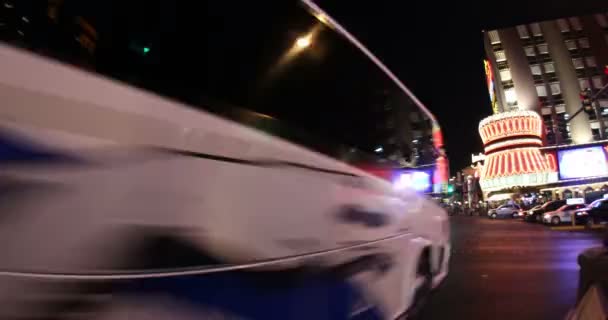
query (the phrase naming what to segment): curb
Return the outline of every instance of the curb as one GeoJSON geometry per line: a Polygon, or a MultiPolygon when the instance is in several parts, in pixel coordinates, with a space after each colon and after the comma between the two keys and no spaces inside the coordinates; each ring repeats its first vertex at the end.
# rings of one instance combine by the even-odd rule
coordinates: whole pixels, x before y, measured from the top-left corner
{"type": "MultiPolygon", "coordinates": [[[[558,226],[556,227],[550,227],[551,230],[562,231],[577,231],[589,229],[584,226],[558,226]]],[[[594,230],[600,229],[604,229],[604,226],[602,225],[595,225],[590,228],[594,230]]]]}

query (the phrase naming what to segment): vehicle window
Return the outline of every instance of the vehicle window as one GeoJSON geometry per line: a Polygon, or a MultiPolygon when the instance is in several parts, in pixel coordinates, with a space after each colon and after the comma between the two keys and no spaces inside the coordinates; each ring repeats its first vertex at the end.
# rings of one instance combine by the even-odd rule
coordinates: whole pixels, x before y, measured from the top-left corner
{"type": "Polygon", "coordinates": [[[110,1],[66,1],[50,11],[43,2],[38,6],[29,1],[27,6],[15,3],[13,10],[2,11],[6,23],[0,31],[0,40],[92,72],[100,74],[248,125],[350,163],[387,163],[402,167],[415,167],[434,164],[437,152],[433,144],[431,122],[405,94],[366,57],[344,38],[320,22],[295,1],[267,2],[241,2],[237,11],[224,1],[197,1],[180,3],[134,0],[115,5],[110,1]]]}
{"type": "Polygon", "coordinates": [[[608,209],[608,202],[604,201],[602,203],[601,201],[600,208],[603,209],[608,209]]]}

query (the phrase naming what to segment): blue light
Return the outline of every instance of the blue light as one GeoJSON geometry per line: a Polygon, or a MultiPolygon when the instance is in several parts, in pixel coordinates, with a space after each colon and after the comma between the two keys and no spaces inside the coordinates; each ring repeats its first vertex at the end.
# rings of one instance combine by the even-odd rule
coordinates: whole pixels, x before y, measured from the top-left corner
{"type": "Polygon", "coordinates": [[[429,173],[422,171],[411,171],[409,172],[401,173],[398,177],[393,184],[396,189],[401,190],[407,188],[411,188],[417,191],[427,191],[431,186],[431,176],[429,173]]]}

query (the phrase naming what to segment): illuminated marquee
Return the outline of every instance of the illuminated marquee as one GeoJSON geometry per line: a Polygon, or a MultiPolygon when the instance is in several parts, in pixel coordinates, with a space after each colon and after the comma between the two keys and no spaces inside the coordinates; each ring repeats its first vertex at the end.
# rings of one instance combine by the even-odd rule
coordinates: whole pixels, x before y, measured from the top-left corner
{"type": "Polygon", "coordinates": [[[543,121],[537,113],[530,111],[513,111],[494,115],[482,120],[479,125],[479,132],[484,144],[486,159],[481,171],[480,180],[480,185],[485,192],[518,186],[526,186],[546,184],[558,180],[554,158],[549,158],[541,154],[539,149],[543,144],[542,139],[543,121]]]}

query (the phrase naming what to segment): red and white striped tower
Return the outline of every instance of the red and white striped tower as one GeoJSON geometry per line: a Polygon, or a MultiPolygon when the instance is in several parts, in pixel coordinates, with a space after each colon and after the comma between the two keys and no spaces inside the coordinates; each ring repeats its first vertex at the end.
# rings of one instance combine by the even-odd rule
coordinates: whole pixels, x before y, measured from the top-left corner
{"type": "Polygon", "coordinates": [[[543,146],[542,134],[544,129],[542,118],[534,111],[513,111],[495,114],[482,120],[479,125],[479,132],[484,144],[486,159],[480,175],[480,184],[485,194],[486,193],[512,187],[541,185],[557,180],[557,169],[556,162],[552,155],[542,155],[539,148],[543,146]]]}

